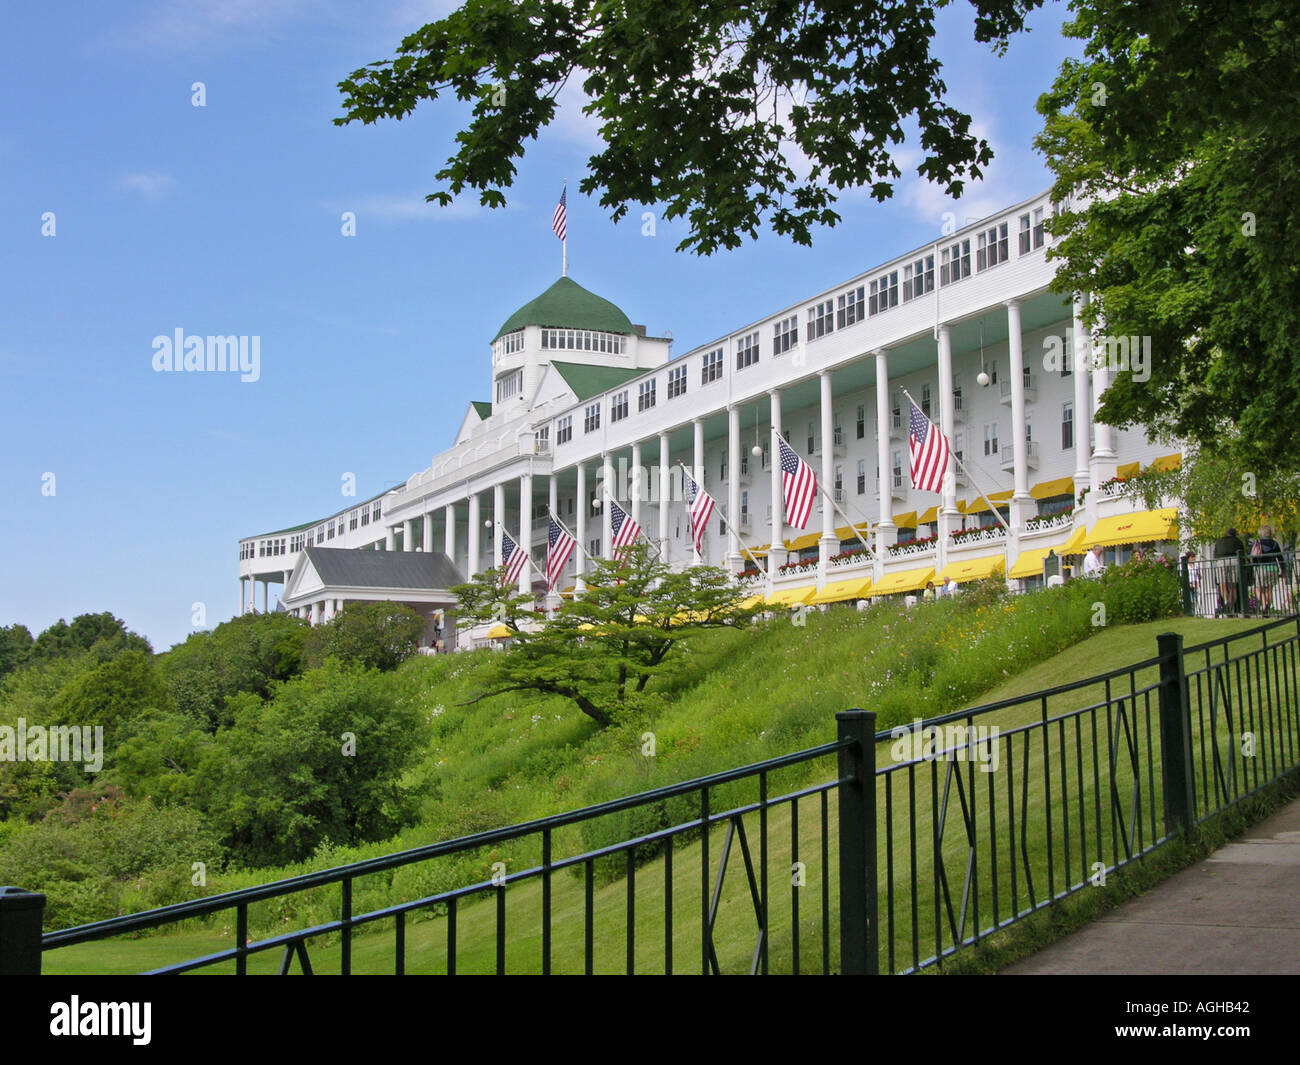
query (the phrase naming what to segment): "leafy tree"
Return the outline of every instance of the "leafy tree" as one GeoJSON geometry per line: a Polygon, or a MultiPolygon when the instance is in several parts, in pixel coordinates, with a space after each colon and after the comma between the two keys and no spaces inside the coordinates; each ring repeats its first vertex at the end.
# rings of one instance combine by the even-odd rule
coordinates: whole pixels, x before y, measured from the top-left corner
{"type": "Polygon", "coordinates": [[[1075,0],[1065,35],[1088,41],[1084,59],[1066,61],[1053,87],[1038,103],[1046,125],[1037,142],[1057,176],[1053,195],[1068,207],[1050,226],[1060,241],[1053,254],[1061,260],[1054,288],[1094,294],[1090,318],[1106,336],[1151,338],[1150,380],[1125,369],[1106,393],[1098,418],[1119,427],[1138,424],[1215,449],[1237,425],[1241,436],[1231,451],[1246,472],[1294,461],[1294,427],[1300,423],[1300,376],[1295,371],[1300,333],[1300,248],[1294,238],[1300,218],[1300,69],[1294,43],[1300,30],[1300,9],[1284,0],[1229,5],[1177,0],[1146,4],[1075,0]]]}
{"type": "Polygon", "coordinates": [[[99,662],[104,662],[125,651],[134,651],[152,654],[152,648],[146,639],[127,629],[124,622],[108,612],[78,615],[70,625],[62,619],[45,630],[35,639],[31,656],[34,660],[73,655],[86,651],[92,651],[99,662]]]}
{"type": "Polygon", "coordinates": [[[416,797],[401,785],[401,777],[428,745],[429,723],[402,676],[350,669],[332,661],[278,687],[269,704],[245,694],[233,698],[234,725],[217,733],[216,743],[204,753],[194,781],[194,796],[240,859],[257,864],[283,863],[309,857],[323,841],[342,844],[384,839],[413,818],[416,797]]]}
{"type": "Polygon", "coordinates": [[[77,676],[66,685],[51,702],[50,711],[54,721],[67,724],[103,726],[105,746],[111,750],[123,729],[136,718],[153,709],[171,709],[167,691],[152,655],[132,650],[77,676]]]}
{"type": "Polygon", "coordinates": [[[34,642],[30,631],[20,623],[14,625],[0,628],[0,680],[23,664],[30,655],[34,642]]]}
{"type": "Polygon", "coordinates": [[[213,731],[220,725],[231,723],[231,716],[226,709],[226,700],[238,692],[250,692],[266,699],[274,683],[292,678],[305,668],[305,646],[310,627],[307,621],[285,613],[245,614],[223,623],[210,632],[195,633],[161,657],[162,670],[174,705],[213,731]]]}
{"type": "Polygon", "coordinates": [[[748,593],[736,586],[722,568],[702,566],[677,571],[653,556],[645,543],[631,546],[625,561],[599,560],[586,578],[587,590],[581,597],[561,604],[552,620],[528,623],[517,594],[507,585],[494,598],[492,574],[451,590],[459,596],[461,622],[499,621],[517,632],[510,649],[490,660],[476,675],[485,688],[472,702],[517,691],[531,691],[565,696],[602,727],[616,722],[619,717],[649,701],[651,681],[665,673],[683,647],[683,638],[704,628],[740,627],[756,612],[739,606],[748,593]]]}
{"type": "MultiPolygon", "coordinates": [[[[732,0],[632,0],[616,6],[588,0],[466,0],[458,10],[402,39],[395,58],[369,64],[340,83],[345,109],[337,124],[404,118],[422,101],[449,95],[473,103],[472,118],[456,137],[458,148],[435,178],[447,184],[427,199],[445,205],[466,188],[478,189],[483,205],[502,206],[526,147],[556,115],[556,97],[569,80],[581,77],[606,148],[593,156],[580,187],[620,219],[634,203],[663,203],[665,218],[689,217],[690,233],[679,246],[704,254],[738,245],[768,217],[773,231],[809,245],[811,226],[836,224],[836,190],[864,185],[878,201],[889,197],[900,174],[890,150],[903,140],[902,122],[915,118],[924,154],[916,172],[960,196],[966,178],[979,178],[993,154],[986,142],[970,134],[970,117],[948,103],[933,45],[935,12],[949,0],[826,0],[799,4],[776,0],[751,5],[732,0]],[[807,158],[807,174],[797,175],[793,159],[807,158]]],[[[1040,0],[974,0],[974,38],[1001,53],[1040,0]]]]}
{"type": "Polygon", "coordinates": [[[390,601],[349,603],[329,622],[315,626],[308,635],[305,650],[308,663],[314,667],[333,657],[343,662],[381,670],[391,670],[416,652],[427,627],[426,621],[408,607],[390,601]]]}

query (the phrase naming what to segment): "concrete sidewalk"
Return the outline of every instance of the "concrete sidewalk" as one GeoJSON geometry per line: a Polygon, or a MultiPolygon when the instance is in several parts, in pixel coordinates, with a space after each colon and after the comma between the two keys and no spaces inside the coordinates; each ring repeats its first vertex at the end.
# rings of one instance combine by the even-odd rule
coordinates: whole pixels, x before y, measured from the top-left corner
{"type": "Polygon", "coordinates": [[[1300,803],[1299,799],[1194,866],[1032,956],[1000,971],[1005,974],[1154,974],[1191,975],[1300,974],[1300,803]]]}

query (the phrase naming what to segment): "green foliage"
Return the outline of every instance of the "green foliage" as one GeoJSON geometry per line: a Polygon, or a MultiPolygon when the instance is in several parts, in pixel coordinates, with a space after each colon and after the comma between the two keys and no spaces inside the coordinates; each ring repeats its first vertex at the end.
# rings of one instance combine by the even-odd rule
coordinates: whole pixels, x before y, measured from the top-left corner
{"type": "Polygon", "coordinates": [[[1120,4],[1109,0],[1077,0],[1065,34],[1087,42],[1084,59],[1066,60],[1052,89],[1038,103],[1046,125],[1037,142],[1057,177],[1053,195],[1069,207],[1051,226],[1061,264],[1053,288],[1094,294],[1088,320],[1113,336],[1151,337],[1151,379],[1142,382],[1129,370],[1122,371],[1105,394],[1097,417],[1113,425],[1134,425],[1213,448],[1237,425],[1244,471],[1295,464],[1292,431],[1300,421],[1300,375],[1294,373],[1300,310],[1296,287],[1300,255],[1294,236],[1300,209],[1300,121],[1300,67],[1294,53],[1300,10],[1284,0],[1218,6],[1183,0],[1157,4],[1120,4]]]}
{"type": "Polygon", "coordinates": [[[36,639],[31,649],[30,658],[37,659],[77,656],[80,652],[91,651],[98,662],[105,662],[126,650],[152,655],[152,646],[142,637],[126,629],[125,623],[110,613],[104,612],[99,614],[85,614],[75,617],[71,625],[61,619],[42,632],[36,639]]]}
{"type": "Polygon", "coordinates": [[[160,671],[151,654],[129,649],[107,662],[77,676],[66,685],[49,704],[53,722],[104,727],[104,743],[111,749],[129,723],[149,709],[170,709],[170,702],[160,671]]]}
{"type": "MultiPolygon", "coordinates": [[[[708,254],[755,236],[765,217],[775,232],[809,245],[811,227],[837,223],[837,190],[868,186],[876,200],[887,199],[900,175],[890,149],[903,140],[902,122],[915,120],[923,155],[916,172],[958,197],[967,177],[978,178],[993,155],[987,143],[970,132],[971,118],[949,104],[932,47],[938,3],[874,0],[852,4],[742,4],[734,0],[633,0],[615,7],[586,0],[466,0],[459,9],[403,38],[394,59],[368,65],[340,83],[345,112],[336,124],[406,118],[421,102],[449,95],[472,104],[472,117],[456,136],[457,149],[436,177],[447,185],[427,198],[444,206],[466,188],[478,189],[483,205],[502,206],[527,143],[556,117],[556,97],[566,82],[580,75],[604,144],[579,187],[621,219],[632,204],[663,204],[665,218],[688,217],[691,231],[678,247],[708,254]],[[799,154],[812,161],[807,177],[799,178],[788,161],[799,154]]],[[[973,0],[975,39],[1001,52],[1041,0],[973,0]]]]}
{"type": "Polygon", "coordinates": [[[233,701],[234,725],[218,732],[215,743],[204,751],[192,785],[194,798],[223,833],[234,854],[242,861],[261,864],[304,858],[326,840],[344,844],[387,837],[414,816],[418,797],[402,785],[402,773],[414,763],[428,739],[428,722],[401,678],[344,667],[334,660],[278,687],[266,705],[248,694],[233,701]]]}
{"type": "Polygon", "coordinates": [[[305,651],[308,664],[315,668],[331,657],[346,663],[382,670],[391,670],[416,652],[427,627],[426,621],[408,607],[394,602],[350,602],[331,621],[314,626],[308,634],[305,651]]]}
{"type": "Polygon", "coordinates": [[[210,632],[195,633],[161,657],[162,670],[173,705],[211,731],[232,721],[225,702],[236,693],[250,692],[265,699],[274,683],[295,677],[304,669],[304,647],[310,627],[306,621],[285,613],[245,614],[219,625],[210,632]]]}
{"type": "Polygon", "coordinates": [[[30,656],[34,642],[32,635],[26,627],[20,624],[0,628],[0,680],[23,664],[30,656]]]}
{"type": "Polygon", "coordinates": [[[503,620],[517,631],[513,646],[478,673],[484,688],[474,701],[508,693],[531,691],[565,696],[602,727],[625,717],[637,723],[647,716],[648,685],[669,670],[683,636],[702,629],[743,626],[756,611],[739,607],[746,595],[721,568],[700,566],[678,571],[652,555],[644,542],[629,547],[623,560],[597,560],[582,596],[563,602],[551,619],[526,624],[511,592],[494,595],[478,584],[464,586],[459,615],[464,622],[503,620]]]}
{"type": "Polygon", "coordinates": [[[1113,566],[1104,571],[1101,578],[1107,623],[1133,624],[1181,614],[1181,596],[1178,572],[1173,564],[1161,555],[1139,561],[1132,561],[1122,566],[1113,566]]]}

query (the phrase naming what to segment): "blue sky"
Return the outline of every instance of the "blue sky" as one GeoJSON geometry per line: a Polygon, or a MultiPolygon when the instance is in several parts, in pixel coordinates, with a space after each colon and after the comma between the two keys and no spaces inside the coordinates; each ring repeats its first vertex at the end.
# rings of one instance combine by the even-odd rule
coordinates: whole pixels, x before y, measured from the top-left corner
{"type": "Polygon", "coordinates": [[[0,121],[0,471],[1,625],[20,622],[36,633],[60,617],[109,609],[163,650],[193,631],[192,604],[205,603],[207,628],[235,613],[239,538],[330,514],[341,505],[341,477],[351,471],[363,496],[407,478],[448,445],[469,399],[489,399],[490,341],[503,319],[559,276],[560,249],[549,222],[563,179],[569,179],[569,273],[658,334],[671,330],[677,354],[935,236],[948,209],[972,219],[1045,188],[1050,178],[1030,144],[1040,125],[1033,103],[1079,43],[1060,38],[1065,6],[1051,3],[1003,58],[972,42],[970,10],[960,3],[940,14],[939,50],[952,99],[967,109],[998,155],[987,176],[955,206],[902,165],[919,157],[911,145],[899,152],[905,179],[885,206],[857,193],[842,200],[842,225],[815,233],[812,251],[768,233],[740,249],[703,259],[674,251],[685,230],[659,219],[654,237],[642,236],[641,207],[617,224],[575,189],[595,144],[593,128],[570,102],[556,126],[530,147],[505,210],[484,210],[471,200],[444,210],[422,202],[452,145],[459,106],[425,106],[403,122],[338,128],[338,81],[360,65],[389,56],[402,36],[450,9],[450,2],[312,2],[308,0],[142,0],[8,6],[0,48],[7,109],[0,121]],[[152,339],[180,328],[187,333],[260,336],[260,376],[154,373],[152,339]],[[343,211],[356,213],[356,237],[341,235],[343,211]],[[205,85],[206,107],[191,105],[194,82],[205,85]],[[54,236],[41,235],[45,213],[54,213],[54,236]]]}

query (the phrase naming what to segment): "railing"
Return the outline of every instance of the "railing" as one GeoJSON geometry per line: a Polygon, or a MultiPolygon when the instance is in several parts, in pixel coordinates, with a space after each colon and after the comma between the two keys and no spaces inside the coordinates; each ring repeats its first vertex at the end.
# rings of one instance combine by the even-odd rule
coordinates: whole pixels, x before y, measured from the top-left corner
{"type": "Polygon", "coordinates": [[[0,889],[0,973],[39,973],[43,953],[223,914],[233,914],[233,944],[153,970],[174,973],[217,967],[243,974],[261,954],[279,955],[279,972],[326,963],[349,974],[357,929],[383,924],[392,934],[390,954],[380,936],[366,936],[367,957],[405,972],[408,946],[419,946],[422,970],[675,971],[682,957],[699,973],[788,971],[917,972],[1091,885],[1276,780],[1300,765],[1300,616],[1185,649],[1180,635],[1162,634],[1154,658],[1087,678],[876,734],[871,712],[839,713],[837,739],[818,747],[544,819],[177,905],[41,935],[42,896],[0,889]],[[511,860],[492,866],[493,876],[358,913],[363,878],[379,876],[387,885],[402,868],[470,856],[486,866],[501,853],[511,860]],[[296,893],[337,890],[336,918],[253,940],[254,914],[278,913],[296,893]],[[836,777],[816,783],[817,767],[836,757],[836,777]],[[646,905],[656,908],[651,934],[644,933],[646,905]]]}
{"type": "Polygon", "coordinates": [[[1029,536],[1065,528],[1072,528],[1074,523],[1074,516],[1073,511],[1065,511],[1058,514],[1029,519],[1025,525],[1023,535],[1029,536]]]}
{"type": "Polygon", "coordinates": [[[1230,616],[1277,616],[1295,613],[1300,595],[1300,573],[1295,552],[1285,550],[1280,557],[1261,558],[1240,554],[1235,558],[1191,561],[1183,560],[1180,566],[1180,579],[1183,592],[1184,613],[1205,617],[1230,616]]]}
{"type": "Polygon", "coordinates": [[[998,525],[977,530],[955,530],[949,534],[949,547],[958,548],[972,544],[1005,541],[1006,533],[1002,526],[998,525]]]}

